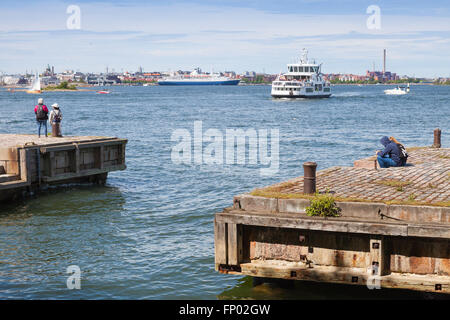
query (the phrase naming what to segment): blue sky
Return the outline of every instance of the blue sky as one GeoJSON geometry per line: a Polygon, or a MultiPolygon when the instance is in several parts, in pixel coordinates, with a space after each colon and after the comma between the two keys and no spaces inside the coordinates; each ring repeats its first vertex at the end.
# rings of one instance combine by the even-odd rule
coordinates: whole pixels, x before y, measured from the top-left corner
{"type": "Polygon", "coordinates": [[[43,70],[47,64],[54,65],[57,71],[68,69],[84,71],[103,71],[108,67],[117,71],[135,71],[141,65],[146,71],[189,69],[199,66],[206,70],[234,70],[240,72],[248,70],[276,73],[285,69],[287,63],[292,62],[303,47],[309,48],[310,56],[324,63],[323,72],[362,74],[374,64],[377,70],[381,68],[383,47],[388,51],[387,69],[400,74],[431,77],[450,76],[450,8],[447,1],[413,1],[315,0],[239,1],[235,0],[139,1],[60,1],[56,0],[34,1],[0,2],[0,72],[13,73],[28,70],[43,70]],[[66,22],[70,15],[66,13],[67,6],[74,4],[81,8],[81,30],[67,30],[66,22]],[[366,23],[370,15],[365,12],[369,5],[378,5],[381,11],[381,29],[368,29],[366,23]]]}

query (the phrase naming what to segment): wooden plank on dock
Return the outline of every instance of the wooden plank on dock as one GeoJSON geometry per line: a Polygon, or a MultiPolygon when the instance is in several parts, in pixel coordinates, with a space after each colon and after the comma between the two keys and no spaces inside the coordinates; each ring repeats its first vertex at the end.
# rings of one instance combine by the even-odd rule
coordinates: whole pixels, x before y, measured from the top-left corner
{"type": "Polygon", "coordinates": [[[16,181],[12,181],[1,183],[0,184],[0,190],[16,189],[26,187],[30,185],[30,183],[26,181],[20,180],[14,180],[16,181]]]}
{"type": "Polygon", "coordinates": [[[56,163],[55,152],[49,152],[49,175],[50,177],[54,177],[56,172],[56,163]]]}
{"type": "Polygon", "coordinates": [[[75,153],[74,164],[74,169],[73,171],[77,174],[79,174],[80,170],[80,151],[78,147],[78,145],[76,145],[75,153]]]}
{"type": "Polygon", "coordinates": [[[104,147],[105,146],[101,145],[99,147],[98,162],[99,160],[99,168],[102,169],[104,168],[104,147]]]}
{"type": "Polygon", "coordinates": [[[227,260],[227,226],[225,223],[217,222],[215,219],[214,224],[215,246],[215,259],[216,269],[217,269],[219,265],[226,265],[228,261],[227,260]]]}
{"type": "Polygon", "coordinates": [[[370,239],[370,265],[372,274],[377,276],[381,276],[385,275],[390,274],[390,255],[388,249],[389,246],[387,238],[382,238],[378,239],[370,239]]]}
{"type": "Polygon", "coordinates": [[[408,224],[365,221],[354,220],[339,218],[334,219],[328,218],[329,219],[313,217],[298,214],[296,218],[291,215],[285,215],[281,214],[273,215],[254,214],[249,212],[232,211],[230,212],[224,212],[216,214],[217,221],[228,223],[269,227],[290,228],[299,229],[327,231],[336,232],[355,233],[374,234],[396,236],[407,236],[408,224]]]}
{"type": "Polygon", "coordinates": [[[319,266],[309,267],[301,263],[291,263],[279,261],[253,261],[250,263],[241,263],[241,272],[232,271],[227,273],[233,274],[246,275],[257,277],[263,277],[285,279],[347,284],[360,285],[369,285],[369,289],[374,289],[378,285],[385,288],[396,288],[409,289],[421,291],[445,293],[450,293],[450,277],[434,275],[392,274],[381,276],[374,276],[369,273],[364,268],[348,268],[325,266],[319,266]],[[373,278],[376,278],[377,282],[373,282],[373,278]]]}
{"type": "Polygon", "coordinates": [[[242,260],[242,225],[232,223],[228,223],[228,265],[238,266],[242,260]]]}
{"type": "Polygon", "coordinates": [[[53,176],[46,176],[42,177],[42,181],[47,182],[52,182],[60,180],[65,180],[69,179],[82,177],[95,175],[109,172],[110,171],[115,171],[122,170],[126,169],[126,166],[122,165],[119,165],[115,166],[106,167],[103,169],[99,169],[97,168],[79,171],[78,173],[73,172],[61,174],[51,177],[53,176]]]}
{"type": "Polygon", "coordinates": [[[30,177],[29,172],[27,168],[28,167],[27,162],[27,150],[25,149],[20,149],[19,153],[20,161],[20,174],[21,180],[25,181],[29,181],[31,180],[30,177]]]}

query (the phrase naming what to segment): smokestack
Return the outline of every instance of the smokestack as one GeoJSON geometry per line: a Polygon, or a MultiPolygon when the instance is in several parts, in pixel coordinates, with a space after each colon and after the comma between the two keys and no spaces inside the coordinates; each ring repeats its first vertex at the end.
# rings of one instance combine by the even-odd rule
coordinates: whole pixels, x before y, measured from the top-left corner
{"type": "Polygon", "coordinates": [[[386,68],[386,49],[384,49],[383,58],[383,75],[385,74],[386,68]]]}

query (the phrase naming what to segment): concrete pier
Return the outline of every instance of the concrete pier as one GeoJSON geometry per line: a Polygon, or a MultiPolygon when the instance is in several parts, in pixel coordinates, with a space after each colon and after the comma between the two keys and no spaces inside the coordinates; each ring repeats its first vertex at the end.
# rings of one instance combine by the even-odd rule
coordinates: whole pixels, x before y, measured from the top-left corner
{"type": "Polygon", "coordinates": [[[375,158],[362,159],[356,162],[354,167],[334,167],[317,171],[316,182],[317,192],[332,195],[341,211],[340,217],[307,216],[305,211],[315,197],[304,192],[304,176],[234,197],[233,206],[215,215],[215,269],[222,273],[246,275],[258,277],[363,285],[373,288],[400,288],[431,292],[450,293],[450,149],[421,147],[408,149],[408,166],[384,169],[377,169],[375,158]]]}
{"type": "Polygon", "coordinates": [[[125,170],[125,151],[127,140],[111,137],[101,137],[93,136],[56,138],[52,137],[38,137],[34,135],[0,134],[0,202],[17,198],[51,184],[60,184],[74,182],[86,182],[105,183],[109,171],[125,170]]]}

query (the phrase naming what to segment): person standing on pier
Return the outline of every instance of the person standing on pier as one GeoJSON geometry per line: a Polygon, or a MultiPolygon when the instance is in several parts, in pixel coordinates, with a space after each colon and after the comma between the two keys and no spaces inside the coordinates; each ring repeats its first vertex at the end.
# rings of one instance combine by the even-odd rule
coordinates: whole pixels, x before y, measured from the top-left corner
{"type": "Polygon", "coordinates": [[[34,110],[38,127],[38,137],[40,138],[41,127],[44,126],[45,130],[45,137],[47,137],[47,127],[48,113],[48,109],[46,105],[44,105],[44,101],[42,97],[38,99],[38,103],[35,107],[34,110]]]}
{"type": "Polygon", "coordinates": [[[61,112],[58,104],[55,102],[52,106],[53,109],[50,114],[50,118],[49,120],[52,127],[52,137],[62,137],[61,130],[62,113],[61,112]]]}
{"type": "Polygon", "coordinates": [[[399,143],[395,138],[391,137],[391,138],[385,136],[381,138],[380,142],[385,148],[384,150],[376,152],[378,162],[381,168],[397,167],[406,165],[407,158],[408,156],[405,149],[402,144],[399,143]]]}

